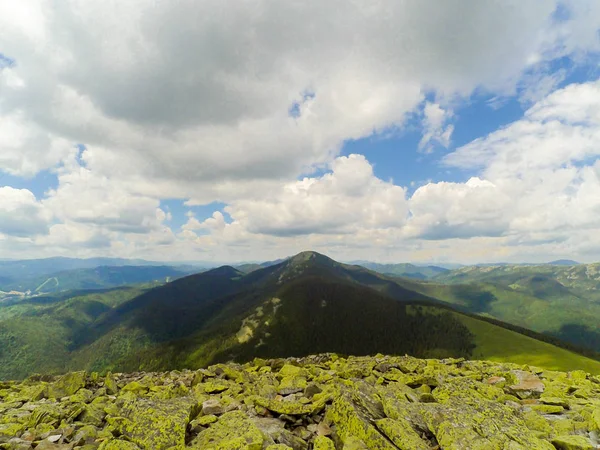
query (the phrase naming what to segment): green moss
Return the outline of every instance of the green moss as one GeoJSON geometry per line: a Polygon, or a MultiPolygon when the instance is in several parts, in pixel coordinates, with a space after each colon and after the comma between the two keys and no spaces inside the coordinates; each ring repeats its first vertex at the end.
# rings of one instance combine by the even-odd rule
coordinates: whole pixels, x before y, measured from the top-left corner
{"type": "Polygon", "coordinates": [[[262,433],[246,415],[240,411],[232,411],[222,415],[217,422],[211,425],[208,429],[201,432],[191,444],[191,447],[204,450],[262,450],[264,441],[264,437],[262,433]]]}
{"type": "Polygon", "coordinates": [[[418,433],[413,429],[409,421],[401,418],[397,420],[387,418],[378,420],[375,422],[378,429],[382,432],[401,450],[427,450],[431,448],[426,442],[422,440],[418,433]]]}
{"type": "Polygon", "coordinates": [[[215,422],[218,420],[217,416],[212,414],[210,415],[202,416],[197,419],[197,423],[200,425],[205,426],[215,422]]]}
{"type": "Polygon", "coordinates": [[[343,443],[351,448],[359,448],[357,440],[361,441],[363,445],[369,445],[366,448],[373,450],[395,450],[394,446],[383,436],[379,432],[361,412],[345,394],[334,401],[331,408],[327,410],[326,417],[328,421],[336,425],[337,432],[343,443]]]}
{"type": "Polygon", "coordinates": [[[286,395],[302,391],[307,387],[307,380],[305,377],[297,376],[284,376],[281,381],[278,388],[278,392],[283,395],[286,395]]]}
{"type": "Polygon", "coordinates": [[[121,409],[121,417],[112,417],[107,420],[117,434],[123,435],[142,448],[166,448],[185,445],[185,434],[193,402],[189,399],[174,399],[168,400],[141,399],[125,403],[121,409]]]}
{"type": "Polygon", "coordinates": [[[112,395],[114,395],[118,393],[118,386],[111,372],[109,371],[106,375],[104,381],[107,392],[107,394],[112,395]]]}
{"type": "Polygon", "coordinates": [[[552,442],[557,450],[595,450],[596,446],[592,444],[588,438],[581,436],[569,435],[571,436],[560,436],[553,439],[552,442]]]}
{"type": "Polygon", "coordinates": [[[130,392],[136,395],[136,396],[140,396],[146,394],[149,390],[148,386],[145,385],[137,381],[132,381],[124,386],[121,390],[122,393],[125,393],[130,392]]]}
{"type": "Polygon", "coordinates": [[[557,405],[550,405],[542,404],[540,405],[530,405],[530,408],[535,411],[541,414],[558,414],[563,412],[564,410],[563,406],[557,405]]]}
{"type": "Polygon", "coordinates": [[[20,436],[26,429],[26,426],[22,424],[13,423],[11,424],[0,424],[0,443],[3,439],[7,440],[16,436],[20,436]]]}
{"type": "Polygon", "coordinates": [[[70,396],[76,393],[79,389],[84,387],[86,382],[86,372],[72,372],[64,375],[55,382],[47,386],[47,394],[49,398],[55,398],[59,399],[63,397],[70,396]]]}
{"type": "Polygon", "coordinates": [[[209,394],[218,393],[222,392],[228,389],[230,386],[228,383],[220,381],[210,381],[204,383],[198,384],[197,388],[204,392],[209,394]]]}
{"type": "Polygon", "coordinates": [[[332,441],[328,438],[324,436],[317,436],[314,441],[314,450],[335,450],[335,447],[333,441],[332,441]]]}
{"type": "Polygon", "coordinates": [[[591,423],[592,427],[591,428],[595,431],[600,431],[600,407],[596,409],[595,409],[591,416],[591,423]]]}
{"type": "Polygon", "coordinates": [[[135,444],[131,442],[123,440],[116,439],[112,439],[102,443],[98,448],[98,450],[139,450],[140,448],[135,444]]]}

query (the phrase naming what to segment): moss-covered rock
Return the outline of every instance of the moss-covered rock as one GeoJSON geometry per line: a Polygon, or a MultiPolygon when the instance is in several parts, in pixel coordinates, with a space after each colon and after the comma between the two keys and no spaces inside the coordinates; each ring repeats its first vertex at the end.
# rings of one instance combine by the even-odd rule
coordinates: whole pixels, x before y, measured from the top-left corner
{"type": "Polygon", "coordinates": [[[116,382],[112,373],[108,372],[105,377],[104,382],[106,389],[107,394],[110,395],[114,395],[118,393],[118,386],[116,382]]]}
{"type": "Polygon", "coordinates": [[[582,436],[571,435],[567,436],[558,436],[551,441],[558,450],[595,450],[596,446],[592,444],[589,438],[582,436]]]}
{"type": "Polygon", "coordinates": [[[139,450],[140,448],[135,444],[131,442],[124,440],[116,439],[112,439],[102,443],[98,448],[98,450],[139,450]]]}
{"type": "Polygon", "coordinates": [[[80,389],[84,387],[86,382],[86,372],[73,372],[66,374],[53,383],[48,385],[47,390],[47,394],[49,398],[54,398],[58,399],[75,394],[80,389]]]}
{"type": "Polygon", "coordinates": [[[232,411],[221,416],[219,420],[208,428],[200,433],[192,443],[190,447],[205,450],[262,450],[265,439],[263,434],[249,418],[242,411],[232,411]]]}
{"type": "Polygon", "coordinates": [[[185,438],[186,428],[189,421],[192,403],[189,399],[158,400],[138,399],[131,402],[126,402],[121,408],[121,416],[109,421],[115,435],[125,437],[142,448],[166,449],[175,446],[181,447],[185,445],[185,438]]]}
{"type": "Polygon", "coordinates": [[[32,447],[131,450],[200,448],[210,450],[308,450],[341,450],[454,449],[543,450],[592,448],[600,428],[600,381],[581,372],[562,373],[509,364],[458,360],[422,360],[414,358],[385,356],[341,358],[335,355],[318,355],[299,359],[256,360],[246,364],[222,364],[195,371],[188,370],[157,373],[107,374],[104,378],[79,372],[58,377],[41,377],[21,382],[0,383],[0,448],[32,442],[32,447]],[[49,442],[47,437],[61,435],[57,443],[49,442]]]}
{"type": "Polygon", "coordinates": [[[335,447],[333,441],[332,441],[328,438],[324,436],[317,436],[314,441],[314,450],[335,450],[335,447]]]}

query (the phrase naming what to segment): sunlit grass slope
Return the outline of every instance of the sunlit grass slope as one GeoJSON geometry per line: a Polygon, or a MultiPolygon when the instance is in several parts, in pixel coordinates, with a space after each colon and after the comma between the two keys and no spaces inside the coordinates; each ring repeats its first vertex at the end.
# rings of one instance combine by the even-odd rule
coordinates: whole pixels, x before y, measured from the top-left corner
{"type": "Polygon", "coordinates": [[[600,362],[521,334],[462,314],[456,314],[461,322],[469,329],[474,336],[474,342],[476,346],[472,353],[471,359],[483,359],[498,362],[510,362],[520,364],[527,364],[548,369],[566,371],[578,369],[595,374],[600,374],[600,362]]]}

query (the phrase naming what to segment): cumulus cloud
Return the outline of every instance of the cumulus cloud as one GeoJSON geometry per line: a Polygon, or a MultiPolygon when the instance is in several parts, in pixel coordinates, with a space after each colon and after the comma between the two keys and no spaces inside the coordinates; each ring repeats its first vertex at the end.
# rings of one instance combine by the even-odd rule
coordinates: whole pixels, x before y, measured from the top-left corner
{"type": "Polygon", "coordinates": [[[26,189],[15,189],[8,186],[4,186],[0,188],[0,234],[21,237],[27,237],[38,234],[43,234],[47,232],[49,224],[49,218],[41,205],[37,200],[32,192],[26,189]]]}
{"type": "Polygon", "coordinates": [[[267,198],[256,200],[242,200],[234,202],[225,209],[234,221],[242,224],[249,232],[281,236],[294,236],[312,234],[343,234],[352,233],[365,228],[378,228],[401,227],[405,222],[408,211],[404,188],[381,180],[374,176],[372,167],[364,156],[352,154],[347,157],[339,157],[330,164],[331,171],[320,177],[306,177],[298,181],[286,184],[267,198]]]}
{"type": "MultiPolygon", "coordinates": [[[[0,2],[0,50],[13,62],[0,67],[0,171],[27,177],[48,169],[57,172],[60,184],[35,206],[54,222],[46,236],[35,240],[46,249],[93,246],[127,255],[144,251],[144,245],[181,245],[180,238],[202,250],[223,242],[269,247],[306,236],[315,247],[374,244],[392,247],[407,238],[494,236],[532,228],[542,222],[547,229],[563,226],[555,215],[532,216],[535,201],[564,193],[564,202],[573,208],[595,195],[594,170],[578,167],[598,149],[593,102],[584,100],[598,90],[587,84],[543,97],[556,86],[557,78],[522,78],[562,56],[576,57],[598,49],[598,2],[585,0],[560,2],[570,14],[558,22],[553,15],[559,2],[550,0],[491,2],[386,1],[224,2],[215,0],[139,1],[140,0],[0,2]],[[437,144],[448,148],[453,131],[450,121],[453,102],[479,91],[507,96],[519,90],[533,105],[523,120],[459,149],[445,159],[445,164],[477,171],[479,176],[466,183],[430,184],[419,189],[409,201],[403,188],[376,178],[365,156],[337,157],[344,142],[402,126],[409,115],[424,106],[420,149],[427,152],[437,144]],[[160,198],[184,199],[191,206],[223,201],[231,220],[219,211],[203,222],[192,217],[176,237],[166,225],[169,216],[160,208],[160,198]],[[519,207],[507,214],[506,198],[519,199],[519,207]],[[77,144],[86,144],[77,160],[77,144]],[[330,172],[314,175],[325,166],[330,172]],[[433,95],[437,103],[423,101],[433,95]]],[[[581,225],[594,219],[591,213],[579,216],[581,225]]]]}
{"type": "MultiPolygon", "coordinates": [[[[155,195],[158,189],[173,197],[192,198],[199,191],[212,191],[198,202],[213,201],[207,196],[235,196],[220,184],[233,180],[258,180],[294,176],[312,165],[329,162],[345,139],[355,139],[403,122],[405,115],[421,102],[423,88],[449,95],[467,95],[477,88],[508,90],[536,53],[542,56],[558,45],[571,51],[593,45],[586,30],[594,25],[582,13],[561,25],[560,36],[553,31],[551,16],[557,4],[553,1],[473,3],[452,2],[356,2],[349,4],[337,0],[296,3],[195,1],[153,2],[151,9],[134,0],[93,3],[81,0],[70,0],[57,5],[38,0],[1,13],[2,48],[17,60],[12,72],[23,81],[24,89],[3,85],[3,110],[20,115],[29,128],[40,127],[53,136],[87,144],[89,166],[103,175],[130,179],[131,188],[155,195]],[[289,109],[308,91],[315,94],[296,117],[289,117],[289,109]]],[[[14,171],[26,171],[17,160],[21,146],[9,152],[14,171]]],[[[40,159],[39,169],[53,165],[53,161],[40,159]]],[[[438,137],[443,141],[449,137],[448,129],[438,137]]]]}
{"type": "Polygon", "coordinates": [[[94,174],[91,170],[81,166],[74,160],[68,165],[62,169],[58,177],[59,184],[57,188],[50,191],[43,201],[44,206],[53,213],[55,217],[61,221],[70,221],[85,224],[92,224],[100,226],[109,231],[113,231],[129,233],[146,233],[161,228],[169,216],[159,206],[159,200],[134,194],[124,189],[123,185],[117,181],[94,174]]]}
{"type": "MultiPolygon", "coordinates": [[[[524,118],[460,148],[445,157],[445,164],[455,167],[480,170],[482,178],[496,187],[480,199],[481,203],[493,206],[498,216],[511,221],[495,220],[496,225],[506,233],[553,233],[559,230],[567,234],[576,231],[595,229],[600,223],[600,210],[598,205],[600,142],[600,81],[579,84],[573,84],[555,92],[533,105],[525,114],[524,118]]],[[[452,195],[445,200],[451,203],[456,196],[452,195]]],[[[462,214],[467,214],[470,209],[465,207],[462,214]]]]}
{"type": "Polygon", "coordinates": [[[512,200],[494,184],[489,181],[475,177],[470,179],[465,183],[452,183],[446,182],[430,183],[416,190],[410,200],[410,208],[412,215],[410,223],[406,230],[408,235],[413,235],[426,239],[469,238],[475,236],[500,236],[505,232],[510,221],[510,217],[507,213],[512,205],[512,200]]]}

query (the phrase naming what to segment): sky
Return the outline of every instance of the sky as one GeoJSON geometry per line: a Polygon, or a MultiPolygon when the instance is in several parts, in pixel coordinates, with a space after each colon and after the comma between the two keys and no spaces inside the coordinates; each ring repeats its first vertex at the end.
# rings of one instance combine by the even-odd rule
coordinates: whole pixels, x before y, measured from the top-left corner
{"type": "Polygon", "coordinates": [[[85,0],[0,0],[0,258],[17,258],[113,256],[168,261],[259,261],[285,257],[304,250],[315,250],[340,260],[430,263],[539,262],[565,258],[586,262],[600,261],[600,3],[596,0],[444,0],[311,0],[277,2],[264,0],[106,0],[98,3],[85,0]]]}

